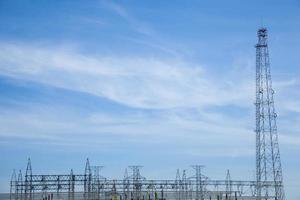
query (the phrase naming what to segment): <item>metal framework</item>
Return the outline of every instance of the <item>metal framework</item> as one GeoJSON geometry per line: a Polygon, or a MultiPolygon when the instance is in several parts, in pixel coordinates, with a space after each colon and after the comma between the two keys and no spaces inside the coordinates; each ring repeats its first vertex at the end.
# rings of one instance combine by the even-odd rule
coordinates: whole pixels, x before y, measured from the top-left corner
{"type": "MultiPolygon", "coordinates": [[[[74,174],[72,170],[70,174],[54,175],[37,175],[35,174],[27,175],[27,181],[22,179],[22,174],[20,170],[17,180],[15,172],[11,181],[11,200],[56,199],[66,199],[70,200],[79,199],[90,200],[99,199],[107,200],[116,199],[133,200],[151,199],[155,200],[162,199],[195,200],[214,199],[219,200],[223,199],[232,200],[244,199],[242,200],[255,199],[255,193],[256,181],[241,181],[231,180],[227,172],[226,180],[211,180],[201,172],[201,166],[193,166],[196,174],[187,178],[184,170],[181,179],[179,169],[175,180],[149,180],[140,175],[140,166],[129,166],[132,172],[130,176],[125,172],[124,180],[114,180],[105,178],[100,175],[98,170],[89,170],[92,168],[100,169],[102,167],[94,166],[90,166],[89,160],[87,160],[84,174],[74,174]]],[[[271,188],[275,186],[273,181],[269,182],[264,182],[263,186],[267,188],[271,188]]],[[[28,159],[26,174],[31,173],[31,163],[28,159]]]]}
{"type": "Polygon", "coordinates": [[[282,173],[278,143],[278,139],[276,125],[276,116],[274,107],[273,92],[271,80],[267,38],[267,30],[264,28],[258,30],[258,43],[256,46],[256,145],[256,181],[249,181],[233,180],[228,169],[224,180],[213,180],[203,174],[203,166],[199,165],[192,166],[195,173],[189,177],[186,170],[181,171],[177,170],[175,179],[171,180],[149,180],[141,175],[141,170],[142,166],[129,166],[130,174],[125,169],[124,178],[116,180],[106,178],[100,175],[103,166],[91,166],[87,158],[84,174],[74,174],[72,169],[69,174],[47,175],[33,174],[30,158],[28,161],[24,178],[20,169],[18,176],[14,170],[10,184],[10,200],[29,200],[40,199],[44,200],[61,199],[75,200],[79,199],[88,200],[172,200],[259,200],[285,200],[282,177],[282,173]]]}
{"type": "Polygon", "coordinates": [[[256,122],[256,165],[257,187],[257,200],[267,199],[284,200],[285,198],[283,186],[283,181],[279,147],[276,120],[277,115],[276,114],[274,104],[272,84],[270,68],[268,45],[267,39],[268,39],[267,28],[262,28],[258,30],[258,42],[256,46],[256,122]],[[273,188],[268,188],[261,184],[265,181],[274,181],[277,185],[273,188]]]}

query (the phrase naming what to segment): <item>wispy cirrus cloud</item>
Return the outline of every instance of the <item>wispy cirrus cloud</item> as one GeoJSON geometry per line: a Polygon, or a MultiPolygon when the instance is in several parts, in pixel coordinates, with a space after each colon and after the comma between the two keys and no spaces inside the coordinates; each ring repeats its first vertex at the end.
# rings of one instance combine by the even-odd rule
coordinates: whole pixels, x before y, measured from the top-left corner
{"type": "Polygon", "coordinates": [[[161,108],[184,107],[197,107],[223,105],[236,104],[245,106],[245,102],[252,98],[252,86],[249,77],[240,77],[236,80],[232,79],[232,74],[224,74],[221,81],[211,75],[203,66],[185,61],[177,58],[172,59],[164,59],[149,57],[124,57],[85,55],[72,50],[61,47],[42,47],[25,44],[2,44],[1,49],[0,58],[1,70],[0,74],[51,85],[58,87],[89,93],[95,95],[104,97],[125,105],[140,108],[161,108]],[[238,87],[234,82],[239,81],[238,87]]]}
{"type": "Polygon", "coordinates": [[[110,10],[114,13],[119,16],[123,19],[128,23],[130,27],[141,34],[151,37],[155,37],[156,33],[153,28],[152,28],[144,22],[138,19],[129,12],[128,11],[128,10],[119,4],[116,3],[112,1],[103,1],[102,3],[106,8],[110,10]]]}
{"type": "Polygon", "coordinates": [[[251,152],[251,145],[252,137],[251,130],[247,129],[246,119],[240,120],[237,124],[235,118],[231,118],[221,113],[208,113],[189,111],[184,109],[176,110],[160,110],[152,111],[151,114],[145,111],[138,110],[134,112],[121,114],[116,112],[115,114],[96,111],[91,111],[85,116],[70,115],[68,109],[62,110],[56,107],[42,106],[35,105],[24,112],[8,110],[1,112],[0,123],[0,137],[4,140],[16,138],[23,139],[29,139],[37,142],[63,146],[71,146],[96,148],[100,145],[105,149],[109,148],[118,150],[123,149],[130,149],[130,145],[142,144],[149,146],[153,145],[158,146],[172,146],[174,152],[182,154],[193,155],[197,154],[205,156],[234,156],[245,155],[246,152],[251,152]],[[225,144],[237,144],[228,146],[225,152],[223,148],[225,144]],[[241,153],[237,154],[240,148],[241,153]]]}
{"type": "Polygon", "coordinates": [[[102,1],[102,5],[114,15],[118,16],[119,18],[127,24],[129,28],[139,36],[137,37],[127,36],[121,35],[122,38],[129,41],[143,46],[148,47],[155,51],[157,51],[168,54],[173,56],[180,57],[185,54],[191,54],[190,49],[189,50],[185,47],[183,45],[179,45],[178,41],[174,42],[170,42],[168,38],[164,37],[159,30],[153,28],[152,24],[146,22],[142,20],[140,16],[136,16],[125,7],[115,2],[111,1],[102,1]]]}
{"type": "Polygon", "coordinates": [[[206,155],[230,155],[233,151],[236,156],[239,148],[245,148],[244,153],[250,152],[249,141],[251,135],[246,124],[247,118],[237,122],[236,118],[212,111],[208,111],[209,107],[233,105],[246,108],[253,105],[247,103],[252,93],[248,78],[240,76],[241,84],[237,87],[231,79],[232,73],[224,74],[223,79],[219,80],[209,73],[204,66],[199,65],[177,58],[173,60],[150,57],[124,57],[85,55],[74,49],[62,47],[54,47],[24,44],[2,44],[0,54],[0,61],[1,75],[51,86],[86,93],[113,101],[136,110],[131,114],[115,114],[92,111],[85,117],[63,114],[50,106],[39,108],[35,106],[28,112],[2,112],[1,127],[1,133],[2,137],[32,138],[50,141],[57,144],[72,143],[77,145],[100,145],[104,145],[120,147],[120,139],[128,144],[139,143],[153,144],[160,143],[178,146],[177,150],[187,154],[201,152],[209,146],[215,147],[216,141],[221,141],[219,148],[214,148],[213,152],[206,151],[206,155]],[[235,142],[230,138],[235,138],[240,145],[233,146],[224,153],[221,143],[225,141],[235,142]],[[84,144],[80,142],[82,137],[86,138],[84,144]],[[94,140],[87,140],[90,136],[94,140]],[[71,133],[73,138],[68,139],[71,133]],[[118,140],[111,139],[115,136],[118,140]],[[144,110],[149,110],[150,114],[144,110]],[[24,128],[15,128],[20,126],[24,128]]]}
{"type": "MultiPolygon", "coordinates": [[[[189,146],[186,152],[202,152],[203,148],[199,149],[197,145],[208,146],[215,146],[216,142],[220,141],[220,150],[214,149],[214,155],[220,154],[233,155],[247,154],[252,152],[251,147],[252,135],[252,116],[246,116],[253,107],[252,101],[254,90],[251,76],[235,67],[226,74],[212,76],[205,66],[195,64],[177,58],[173,60],[150,57],[123,57],[86,55],[73,48],[43,46],[24,44],[2,44],[0,55],[0,74],[6,76],[56,87],[85,93],[105,98],[131,108],[141,110],[131,114],[119,115],[108,113],[91,112],[83,118],[52,113],[54,109],[42,108],[32,113],[2,113],[1,125],[1,136],[46,138],[63,144],[70,132],[78,138],[84,135],[96,135],[102,139],[108,135],[122,137],[127,141],[136,141],[149,143],[157,141],[148,139],[158,137],[162,143],[177,143],[179,137],[184,141],[189,138],[190,143],[185,142],[184,146],[189,146]],[[227,107],[231,109],[235,108],[237,113],[246,111],[248,113],[231,116],[231,112],[221,110],[227,107]],[[222,144],[237,144],[228,149],[222,153],[222,144]],[[16,121],[22,124],[23,130],[16,128],[16,121]],[[147,114],[143,109],[152,111],[152,115],[147,114]],[[218,111],[210,111],[215,107],[219,107],[218,111]],[[52,117],[58,114],[59,118],[52,117]],[[30,134],[24,134],[24,130],[30,134]]],[[[295,85],[295,81],[276,82],[277,88],[285,88],[295,85]]],[[[290,143],[295,140],[295,136],[285,135],[283,142],[290,143]]],[[[115,143],[108,137],[105,141],[110,145],[115,143]]],[[[99,144],[91,139],[88,144],[99,144]]]]}

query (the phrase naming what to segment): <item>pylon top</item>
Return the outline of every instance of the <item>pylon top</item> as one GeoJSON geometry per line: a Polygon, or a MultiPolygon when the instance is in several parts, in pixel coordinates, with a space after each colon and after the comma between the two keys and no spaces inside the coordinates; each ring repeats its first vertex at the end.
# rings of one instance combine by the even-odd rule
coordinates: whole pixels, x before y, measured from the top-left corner
{"type": "Polygon", "coordinates": [[[267,37],[267,31],[268,33],[267,28],[260,28],[257,33],[258,35],[258,37],[267,37]]]}

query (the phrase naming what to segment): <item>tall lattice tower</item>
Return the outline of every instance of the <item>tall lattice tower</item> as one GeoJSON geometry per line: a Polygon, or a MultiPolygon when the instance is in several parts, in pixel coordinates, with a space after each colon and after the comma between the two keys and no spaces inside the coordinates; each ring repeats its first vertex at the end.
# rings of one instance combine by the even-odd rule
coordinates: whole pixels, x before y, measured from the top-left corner
{"type": "Polygon", "coordinates": [[[268,45],[267,39],[268,39],[267,28],[262,28],[258,30],[258,43],[256,46],[256,165],[257,187],[257,200],[266,200],[270,199],[279,200],[284,200],[285,198],[283,185],[282,170],[281,164],[277,130],[276,119],[277,116],[275,110],[273,96],[274,92],[272,88],[272,82],[271,78],[268,45]],[[274,182],[274,187],[269,187],[264,183],[268,181],[274,182]]]}

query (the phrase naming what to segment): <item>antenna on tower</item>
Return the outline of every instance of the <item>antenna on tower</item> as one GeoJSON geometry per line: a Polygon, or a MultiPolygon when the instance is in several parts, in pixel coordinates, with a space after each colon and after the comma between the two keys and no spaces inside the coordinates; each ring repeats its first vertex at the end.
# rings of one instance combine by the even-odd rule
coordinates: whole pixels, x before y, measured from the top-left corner
{"type": "Polygon", "coordinates": [[[256,46],[256,104],[255,102],[256,110],[256,174],[257,184],[256,188],[257,192],[257,200],[267,199],[284,200],[285,198],[283,184],[282,170],[278,140],[276,120],[277,115],[276,115],[273,96],[274,92],[272,88],[272,82],[270,68],[268,45],[267,38],[268,40],[268,32],[266,28],[260,28],[257,33],[258,38],[258,42],[256,46]],[[274,187],[267,186],[268,181],[274,182],[274,187]]]}

